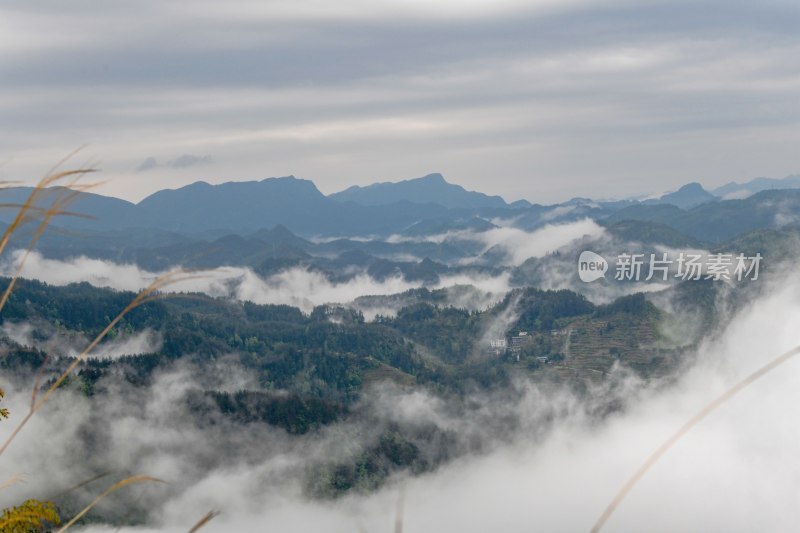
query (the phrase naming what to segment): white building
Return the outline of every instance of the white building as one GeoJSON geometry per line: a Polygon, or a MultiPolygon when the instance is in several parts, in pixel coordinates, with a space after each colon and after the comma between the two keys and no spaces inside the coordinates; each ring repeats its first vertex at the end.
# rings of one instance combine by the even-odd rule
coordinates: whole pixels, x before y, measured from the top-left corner
{"type": "Polygon", "coordinates": [[[505,354],[507,350],[508,346],[506,339],[495,339],[489,341],[489,352],[491,355],[498,356],[505,354]]]}

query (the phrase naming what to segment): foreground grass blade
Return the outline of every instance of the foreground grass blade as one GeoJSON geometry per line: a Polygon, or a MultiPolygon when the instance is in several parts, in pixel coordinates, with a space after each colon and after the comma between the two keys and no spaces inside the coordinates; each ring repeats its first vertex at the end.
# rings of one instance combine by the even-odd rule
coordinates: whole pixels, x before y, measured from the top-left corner
{"type": "Polygon", "coordinates": [[[214,518],[220,514],[220,512],[211,510],[205,515],[187,532],[190,533],[194,533],[206,525],[214,518]]]}
{"type": "Polygon", "coordinates": [[[57,494],[47,499],[53,501],[57,500],[70,493],[76,490],[108,476],[112,475],[113,472],[104,472],[76,484],[69,488],[64,490],[57,494]]]}
{"type": "Polygon", "coordinates": [[[14,485],[24,482],[24,477],[19,474],[11,475],[13,476],[0,484],[0,490],[3,490],[14,485]]]}
{"type": "Polygon", "coordinates": [[[0,455],[2,455],[21,430],[34,415],[88,355],[125,316],[134,309],[146,303],[162,298],[158,291],[172,284],[188,280],[204,277],[184,270],[178,270],[160,276],[134,298],[94,339],[81,353],[77,355],[68,367],[38,400],[34,391],[31,408],[28,413],[0,447],[0,455]]]}
{"type": "Polygon", "coordinates": [[[405,484],[400,489],[396,506],[395,522],[394,533],[402,533],[404,528],[405,499],[405,484]]]}
{"type": "Polygon", "coordinates": [[[712,412],[725,403],[742,390],[766,374],[800,353],[800,345],[793,349],[775,358],[742,380],[704,407],[662,444],[636,471],[620,490],[591,529],[591,533],[598,533],[628,494],[656,462],[675,444],[696,425],[712,412]]]}
{"type": "Polygon", "coordinates": [[[133,476],[117,482],[96,498],[79,513],[63,526],[57,533],[62,533],[73,525],[101,501],[115,491],[127,485],[150,482],[157,483],[166,483],[162,480],[148,476],[133,476]]]}

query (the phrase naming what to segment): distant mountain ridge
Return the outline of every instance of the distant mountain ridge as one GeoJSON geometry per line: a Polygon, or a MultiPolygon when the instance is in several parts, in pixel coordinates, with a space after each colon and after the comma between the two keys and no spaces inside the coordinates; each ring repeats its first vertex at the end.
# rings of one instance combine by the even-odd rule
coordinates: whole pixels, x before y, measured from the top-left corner
{"type": "MultiPolygon", "coordinates": [[[[130,228],[150,228],[193,236],[215,234],[248,233],[282,224],[301,235],[386,235],[399,232],[422,220],[445,215],[448,209],[435,203],[418,204],[402,200],[384,206],[370,206],[333,200],[321,193],[311,181],[288,176],[279,178],[268,178],[260,181],[232,182],[214,185],[199,181],[177,189],[161,190],[134,204],[116,198],[87,193],[79,193],[69,209],[82,217],[61,216],[54,224],[63,228],[106,231],[130,228]]],[[[4,189],[0,194],[0,201],[20,205],[33,190],[30,186],[4,189]]],[[[59,189],[55,188],[40,195],[39,207],[49,206],[59,189]]],[[[0,212],[0,222],[9,223],[15,215],[13,208],[0,212]]]]}
{"type": "MultiPolygon", "coordinates": [[[[249,236],[264,229],[280,226],[301,238],[335,238],[339,237],[380,238],[396,235],[416,238],[456,231],[482,232],[500,225],[532,230],[551,224],[561,224],[588,218],[610,224],[626,221],[659,223],[700,242],[719,242],[745,231],[800,225],[800,190],[765,190],[743,199],[719,199],[695,182],[655,199],[606,202],[577,197],[559,204],[543,205],[520,201],[509,204],[499,197],[471,191],[447,182],[439,173],[421,178],[354,188],[325,197],[312,181],[290,176],[253,181],[216,184],[197,182],[183,187],[158,191],[136,204],[115,198],[89,193],[79,193],[69,210],[82,216],[59,216],[53,224],[65,230],[91,233],[93,239],[103,239],[107,248],[116,250],[124,246],[151,246],[154,242],[181,243],[182,239],[212,241],[228,235],[249,236]],[[116,239],[120,245],[109,245],[116,239]]],[[[0,191],[0,203],[21,204],[33,190],[29,187],[14,187],[0,191]]],[[[42,192],[38,207],[47,207],[59,192],[58,187],[42,192]]],[[[13,208],[0,211],[0,222],[9,223],[15,215],[13,208]]],[[[84,246],[73,239],[69,241],[76,251],[84,246]]],[[[754,180],[760,187],[775,183],[754,180]]],[[[302,249],[299,242],[285,244],[302,249]]],[[[650,232],[664,233],[651,227],[650,232]]],[[[780,183],[794,183],[787,178],[780,183]]]]}
{"type": "Polygon", "coordinates": [[[742,183],[731,182],[715,189],[711,192],[716,196],[725,199],[740,199],[765,190],[786,189],[793,189],[800,188],[800,174],[790,175],[780,179],[763,177],[756,178],[746,182],[742,183]]]}
{"type": "Polygon", "coordinates": [[[479,192],[469,191],[458,185],[448,183],[440,173],[433,173],[419,178],[406,180],[398,182],[387,182],[377,183],[363,187],[359,186],[353,186],[341,192],[332,194],[328,197],[340,201],[350,201],[365,205],[375,206],[389,204],[400,200],[404,200],[416,203],[435,203],[448,208],[504,208],[509,206],[500,196],[490,196],[479,192]]]}
{"type": "Polygon", "coordinates": [[[618,210],[603,220],[609,224],[625,221],[642,221],[662,224],[700,241],[718,243],[757,229],[780,228],[800,225],[800,190],[764,190],[745,199],[722,200],[702,204],[689,209],[682,209],[674,205],[664,204],[655,205],[637,204],[618,210]]]}

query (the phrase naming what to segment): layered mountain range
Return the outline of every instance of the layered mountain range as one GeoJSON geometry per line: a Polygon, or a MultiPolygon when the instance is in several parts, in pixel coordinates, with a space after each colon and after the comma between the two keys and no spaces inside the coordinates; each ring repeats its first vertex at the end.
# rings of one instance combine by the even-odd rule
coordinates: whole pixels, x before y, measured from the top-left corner
{"type": "MultiPolygon", "coordinates": [[[[400,274],[409,279],[431,280],[444,272],[494,272],[510,249],[491,245],[507,231],[531,232],[549,226],[591,219],[620,240],[678,247],[717,248],[732,240],[757,232],[791,230],[800,223],[800,189],[790,188],[799,181],[793,175],[783,180],[757,180],[739,185],[726,185],[721,191],[727,196],[766,187],[743,198],[721,198],[694,182],[657,198],[602,201],[580,198],[549,206],[521,201],[510,204],[501,198],[471,191],[447,182],[439,173],[416,179],[356,187],[326,197],[312,182],[291,176],[246,182],[232,182],[215,185],[199,182],[174,190],[160,190],[136,204],[106,196],[80,192],[70,206],[71,215],[58,216],[37,247],[45,256],[56,258],[84,256],[135,264],[156,271],[178,265],[205,267],[228,265],[246,266],[265,276],[296,265],[319,270],[334,279],[342,272],[365,271],[377,279],[400,274]],[[776,182],[788,186],[784,189],[775,189],[776,182]]],[[[3,202],[18,205],[32,192],[30,187],[5,188],[3,202]]],[[[17,247],[25,246],[36,227],[30,225],[15,234],[17,247]]],[[[37,204],[45,208],[62,190],[48,189],[37,204]]],[[[0,225],[11,222],[13,209],[0,213],[0,225]]]]}
{"type": "MultiPolygon", "coordinates": [[[[729,184],[710,192],[697,183],[691,183],[657,198],[605,201],[577,198],[559,204],[543,205],[522,200],[509,204],[500,197],[467,190],[460,186],[447,182],[441,174],[431,174],[420,178],[391,183],[378,183],[364,187],[355,186],[325,197],[311,181],[291,176],[244,182],[231,182],[215,185],[199,182],[179,188],[158,191],[136,204],[116,198],[90,193],[79,193],[70,209],[81,216],[61,217],[55,224],[60,227],[98,232],[135,229],[177,233],[189,237],[203,237],[250,233],[280,225],[303,237],[355,237],[432,234],[463,229],[489,229],[491,219],[512,219],[515,227],[531,230],[546,224],[588,217],[597,220],[636,220],[661,223],[700,240],[718,241],[731,237],[745,229],[776,227],[791,223],[798,209],[797,191],[789,190],[800,186],[800,176],[790,176],[782,180],[759,178],[744,184],[729,184]],[[742,223],[731,226],[727,215],[736,212],[742,223]],[[698,217],[704,220],[701,228],[697,223],[698,217]]],[[[16,187],[3,190],[3,202],[21,203],[32,192],[30,187],[16,187]]],[[[8,223],[14,215],[12,210],[0,213],[0,221],[8,223]]],[[[44,207],[49,201],[46,194],[39,204],[44,207]]]]}

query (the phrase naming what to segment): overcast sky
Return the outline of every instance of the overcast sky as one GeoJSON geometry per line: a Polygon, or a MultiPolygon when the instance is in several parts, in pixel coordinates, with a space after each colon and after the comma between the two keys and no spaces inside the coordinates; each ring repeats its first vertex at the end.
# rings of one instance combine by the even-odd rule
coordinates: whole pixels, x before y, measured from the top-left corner
{"type": "Polygon", "coordinates": [[[128,1],[4,1],[0,9],[0,179],[33,182],[56,161],[80,145],[87,145],[74,162],[94,161],[109,182],[101,192],[137,200],[158,189],[203,180],[213,182],[248,180],[292,174],[312,180],[328,194],[354,184],[400,180],[438,171],[465,188],[543,203],[581,196],[604,198],[668,190],[693,180],[710,187],[760,176],[780,177],[800,171],[800,1],[739,1],[429,0],[128,1]]]}

